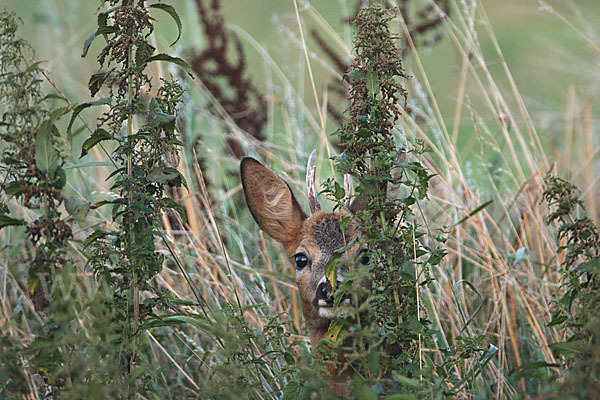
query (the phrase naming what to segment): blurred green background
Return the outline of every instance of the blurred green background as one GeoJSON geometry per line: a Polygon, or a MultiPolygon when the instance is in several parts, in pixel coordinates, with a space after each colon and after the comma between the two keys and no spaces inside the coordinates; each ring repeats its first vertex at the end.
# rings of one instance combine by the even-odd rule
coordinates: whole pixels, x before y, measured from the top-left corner
{"type": "MultiPolygon", "coordinates": [[[[600,4],[599,0],[551,1],[546,4],[567,18],[574,27],[568,25],[537,0],[484,0],[477,4],[483,5],[500,48],[531,117],[548,130],[538,133],[545,145],[560,145],[560,137],[564,132],[564,114],[570,93],[582,99],[596,97],[600,74],[598,49],[583,39],[577,30],[599,44],[595,23],[600,19],[600,4]]],[[[86,85],[90,74],[97,71],[98,65],[94,58],[100,49],[103,41],[96,38],[87,58],[80,58],[83,41],[95,30],[97,10],[105,6],[95,0],[3,0],[3,7],[16,12],[24,21],[23,35],[31,41],[38,58],[47,61],[46,67],[55,83],[74,101],[85,101],[90,98],[86,85]]],[[[276,88],[281,84],[268,66],[267,54],[283,71],[310,108],[315,106],[301,47],[293,0],[252,1],[246,0],[223,0],[221,8],[229,28],[237,33],[243,44],[250,75],[261,93],[284,94],[276,88]]],[[[445,121],[452,125],[459,79],[461,58],[448,34],[442,30],[443,39],[433,47],[419,49],[419,55],[445,121]]],[[[169,2],[177,9],[183,22],[182,40],[171,49],[167,46],[176,38],[176,28],[169,16],[159,11],[154,15],[157,19],[157,46],[160,51],[178,54],[185,59],[205,43],[193,0],[174,0],[169,2]]],[[[313,52],[311,62],[319,96],[332,75],[325,65],[330,62],[309,35],[310,27],[316,27],[324,38],[329,38],[302,1],[298,1],[309,49],[313,52]]],[[[311,2],[312,6],[344,41],[350,47],[350,30],[340,20],[353,11],[356,3],[349,0],[322,0],[311,2]]],[[[489,69],[503,89],[511,90],[492,42],[486,33],[479,38],[489,69]]],[[[468,113],[462,113],[458,143],[466,143],[473,132],[468,113]]],[[[409,54],[404,61],[407,72],[416,75],[413,56],[409,54]]],[[[330,95],[330,99],[340,109],[346,108],[339,98],[330,95]]],[[[475,29],[482,33],[487,27],[481,22],[475,29]]],[[[328,132],[335,130],[335,124],[329,119],[328,132]]],[[[481,115],[488,122],[496,117],[492,115],[481,115]]],[[[332,42],[332,48],[342,55],[339,46],[332,42]]],[[[477,102],[476,97],[467,100],[477,102]]]]}

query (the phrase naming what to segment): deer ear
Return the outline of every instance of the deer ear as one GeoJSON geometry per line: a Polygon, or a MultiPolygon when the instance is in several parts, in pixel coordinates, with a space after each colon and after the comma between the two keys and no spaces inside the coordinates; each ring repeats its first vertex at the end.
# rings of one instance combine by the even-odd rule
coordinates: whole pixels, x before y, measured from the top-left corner
{"type": "Polygon", "coordinates": [[[283,180],[253,158],[246,157],[241,160],[240,168],[242,184],[247,204],[256,222],[262,230],[275,240],[284,244],[289,243],[295,240],[306,216],[299,205],[290,188],[283,180]]]}

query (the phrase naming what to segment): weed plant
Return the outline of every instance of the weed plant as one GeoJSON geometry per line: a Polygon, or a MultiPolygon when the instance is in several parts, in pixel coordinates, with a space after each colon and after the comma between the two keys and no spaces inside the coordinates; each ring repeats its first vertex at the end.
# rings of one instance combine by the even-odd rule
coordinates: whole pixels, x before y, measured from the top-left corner
{"type": "MultiPolygon", "coordinates": [[[[267,85],[264,89],[268,118],[260,141],[236,125],[234,111],[226,110],[197,80],[171,82],[186,63],[155,51],[182,34],[177,46],[192,46],[193,28],[200,23],[193,0],[186,1],[184,14],[161,2],[111,1],[102,3],[93,35],[84,43],[84,53],[101,54],[101,71],[95,71],[88,85],[70,55],[82,53],[74,38],[89,36],[89,32],[69,30],[70,24],[44,31],[58,56],[52,72],[42,72],[3,16],[2,74],[2,177],[0,247],[0,392],[7,398],[306,398],[330,395],[322,361],[310,352],[289,264],[282,249],[265,239],[242,204],[239,179],[223,172],[237,169],[235,159],[225,150],[227,139],[234,138],[241,153],[261,158],[287,181],[303,204],[304,165],[312,148],[319,148],[318,174],[332,177],[327,187],[335,205],[346,193],[336,170],[353,173],[358,193],[368,194],[370,207],[384,212],[361,215],[373,252],[371,265],[401,266],[380,270],[374,281],[393,284],[371,287],[375,295],[344,320],[337,340],[323,343],[322,352],[348,342],[358,374],[349,385],[357,398],[441,398],[446,397],[515,398],[562,394],[585,399],[596,393],[597,329],[593,327],[594,281],[597,252],[583,244],[594,238],[590,223],[597,220],[597,138],[593,112],[594,86],[568,92],[561,115],[546,113],[541,119],[515,81],[481,1],[433,2],[428,11],[457,57],[438,60],[452,72],[445,80],[457,83],[451,110],[445,109],[421,57],[430,50],[413,33],[415,15],[394,14],[387,24],[393,43],[402,42],[402,70],[393,58],[377,59],[370,47],[351,49],[310,2],[297,1],[298,11],[273,19],[285,45],[274,50],[232,25],[246,51],[261,54],[267,85]],[[309,25],[339,54],[353,55],[355,68],[344,80],[355,84],[357,111],[353,122],[350,102],[345,133],[348,147],[338,154],[328,133],[336,129],[326,115],[330,101],[322,78],[316,64],[327,66],[302,35],[309,25]],[[550,169],[580,184],[589,218],[574,209],[547,225],[548,206],[539,200],[569,198],[569,184],[542,180],[550,169]],[[383,201],[383,185],[395,180],[391,166],[403,168],[397,201],[383,201]],[[47,294],[36,300],[35,265],[49,269],[47,294]],[[199,157],[210,161],[201,169],[191,148],[180,151],[179,130],[190,144],[200,136],[199,157]],[[71,228],[61,243],[43,228],[49,220],[71,228]],[[49,165],[38,165],[36,140],[49,144],[49,165]],[[161,20],[174,22],[172,31],[162,31],[161,20]],[[406,160],[396,158],[401,145],[407,149],[406,160]],[[99,99],[83,98],[81,86],[99,99]],[[377,118],[385,118],[385,130],[378,131],[377,118]],[[374,246],[383,236],[391,238],[384,246],[374,246]],[[396,65],[387,73],[378,66],[396,65]],[[19,47],[26,51],[17,63],[19,47]]],[[[579,26],[581,20],[541,2],[544,12],[597,55],[591,27],[579,26]]],[[[84,3],[72,8],[49,0],[52,15],[70,15],[82,28],[84,3]]],[[[597,76],[591,72],[583,79],[591,83],[597,76]]],[[[355,282],[366,272],[355,269],[355,282]]]]}

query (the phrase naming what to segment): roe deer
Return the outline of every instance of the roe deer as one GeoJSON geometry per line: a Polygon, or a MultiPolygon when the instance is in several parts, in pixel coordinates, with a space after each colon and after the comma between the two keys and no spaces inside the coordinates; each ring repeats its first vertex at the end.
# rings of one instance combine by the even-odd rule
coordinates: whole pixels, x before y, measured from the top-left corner
{"type": "MultiPolygon", "coordinates": [[[[311,155],[307,167],[306,182],[311,213],[308,217],[302,210],[287,183],[255,159],[248,157],[243,158],[240,165],[242,184],[247,204],[258,226],[273,239],[283,244],[289,260],[296,266],[295,280],[300,294],[302,312],[309,329],[312,349],[316,348],[318,341],[325,337],[331,321],[334,317],[333,306],[332,286],[325,276],[324,267],[334,252],[349,243],[361,233],[353,220],[346,226],[344,232],[340,229],[340,223],[345,217],[350,217],[367,204],[366,198],[359,196],[352,203],[346,202],[346,208],[336,213],[327,213],[322,211],[318,200],[315,184],[315,150],[311,155]]],[[[356,243],[345,252],[345,260],[356,260],[366,266],[370,261],[365,244],[356,243]]],[[[344,274],[348,272],[348,265],[341,264],[338,271],[336,285],[344,280],[344,274]]],[[[344,186],[347,197],[351,191],[350,176],[344,176],[344,186]]],[[[391,172],[395,182],[399,181],[402,174],[401,168],[396,168],[391,172]]],[[[387,185],[388,196],[397,191],[398,185],[387,185]]],[[[406,153],[402,147],[398,154],[398,160],[403,160],[406,153]]],[[[342,303],[349,303],[350,299],[342,299],[342,303]]]]}

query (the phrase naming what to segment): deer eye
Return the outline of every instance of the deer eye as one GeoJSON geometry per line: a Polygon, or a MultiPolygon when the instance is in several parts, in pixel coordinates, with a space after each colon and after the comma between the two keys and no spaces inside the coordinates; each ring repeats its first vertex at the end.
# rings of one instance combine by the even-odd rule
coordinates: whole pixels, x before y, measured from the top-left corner
{"type": "Polygon", "coordinates": [[[297,270],[301,270],[305,268],[308,265],[309,261],[307,257],[302,253],[299,253],[295,255],[296,268],[297,270]]]}
{"type": "Polygon", "coordinates": [[[360,257],[360,263],[365,266],[370,265],[371,262],[370,255],[366,249],[362,251],[360,257]]]}

